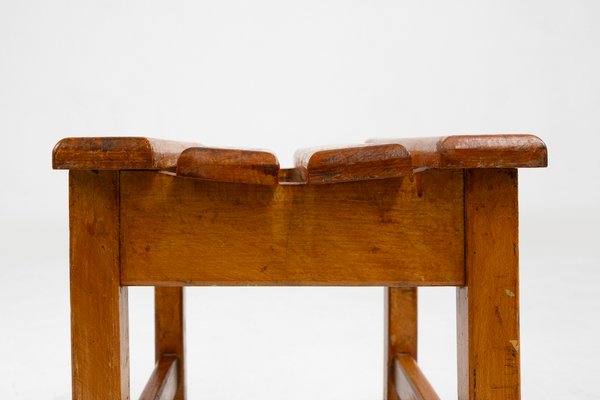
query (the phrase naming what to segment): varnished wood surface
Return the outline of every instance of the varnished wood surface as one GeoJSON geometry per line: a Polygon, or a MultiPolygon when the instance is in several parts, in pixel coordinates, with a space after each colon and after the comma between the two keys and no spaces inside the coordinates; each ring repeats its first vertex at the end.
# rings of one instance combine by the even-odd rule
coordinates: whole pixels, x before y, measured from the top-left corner
{"type": "Polygon", "coordinates": [[[195,147],[185,150],[181,155],[177,163],[177,175],[213,181],[269,185],[277,184],[279,176],[279,163],[276,157],[269,152],[261,151],[226,149],[195,147]]]}
{"type": "Polygon", "coordinates": [[[177,364],[177,385],[173,399],[176,400],[185,400],[186,396],[185,375],[185,342],[184,287],[155,287],[155,359],[157,363],[166,356],[176,356],[178,361],[177,364]]]}
{"type": "Polygon", "coordinates": [[[195,144],[139,137],[79,137],[61,139],[53,149],[52,160],[53,169],[90,170],[121,170],[134,169],[157,170],[174,168],[181,152],[195,144]]]}
{"type": "Polygon", "coordinates": [[[370,143],[397,143],[403,145],[411,155],[414,169],[437,168],[455,169],[466,168],[506,168],[547,167],[547,151],[545,143],[535,135],[457,135],[455,136],[415,138],[383,139],[370,139],[370,143]]]}
{"type": "Polygon", "coordinates": [[[397,392],[394,385],[394,365],[397,354],[400,353],[408,354],[415,360],[417,359],[418,339],[418,295],[417,288],[385,288],[385,327],[384,325],[386,353],[385,378],[386,400],[398,400],[397,392]]]}
{"type": "Polygon", "coordinates": [[[157,362],[156,366],[151,375],[139,399],[142,400],[177,400],[176,394],[178,386],[178,379],[177,366],[178,362],[177,357],[168,355],[160,358],[157,362]]]}
{"type": "Polygon", "coordinates": [[[402,145],[394,144],[382,144],[380,145],[368,145],[321,149],[309,149],[297,151],[295,155],[296,167],[305,168],[307,172],[307,182],[318,184],[390,178],[405,176],[412,173],[411,157],[402,145]]]}
{"type": "Polygon", "coordinates": [[[126,287],[120,287],[119,264],[119,187],[118,172],[104,171],[99,172],[83,171],[71,171],[69,184],[70,192],[70,264],[72,379],[72,395],[75,400],[100,399],[129,400],[128,308],[126,287]]]}
{"type": "Polygon", "coordinates": [[[121,282],[125,285],[358,285],[394,286],[403,285],[464,285],[463,171],[427,171],[422,174],[422,196],[418,196],[416,184],[407,178],[354,182],[341,185],[286,185],[266,186],[208,182],[181,178],[158,172],[121,171],[121,282]]]}
{"type": "Polygon", "coordinates": [[[465,202],[466,206],[466,262],[467,286],[457,290],[457,322],[459,399],[518,400],[520,396],[519,288],[518,281],[518,228],[517,171],[513,169],[484,170],[466,170],[465,202]]]}
{"type": "Polygon", "coordinates": [[[238,183],[273,185],[279,183],[300,183],[323,184],[402,177],[426,169],[456,169],[542,167],[547,166],[547,149],[543,141],[534,135],[459,135],[442,137],[391,139],[374,139],[368,144],[334,148],[315,148],[296,151],[294,168],[280,171],[277,158],[269,152],[248,150],[209,148],[191,144],[138,137],[68,138],[61,140],[55,147],[53,153],[53,167],[57,169],[136,170],[177,170],[177,175],[204,180],[238,183]]]}
{"type": "Polygon", "coordinates": [[[394,360],[394,370],[395,386],[400,400],[439,400],[439,397],[427,379],[418,366],[415,359],[408,354],[398,354],[394,360]]]}
{"type": "Polygon", "coordinates": [[[91,138],[84,142],[64,140],[55,149],[54,167],[71,169],[70,180],[72,370],[74,399],[129,399],[129,385],[127,285],[156,285],[156,368],[142,398],[185,400],[183,285],[386,285],[387,400],[409,399],[438,399],[417,365],[417,294],[414,286],[445,285],[465,286],[457,289],[457,319],[459,399],[520,400],[517,167],[538,167],[547,165],[546,147],[537,137],[524,135],[499,135],[402,140],[397,143],[305,153],[294,169],[280,170],[276,158],[270,153],[190,147],[181,158],[177,145],[141,138],[91,138]],[[173,172],[146,171],[167,169],[173,172]]]}

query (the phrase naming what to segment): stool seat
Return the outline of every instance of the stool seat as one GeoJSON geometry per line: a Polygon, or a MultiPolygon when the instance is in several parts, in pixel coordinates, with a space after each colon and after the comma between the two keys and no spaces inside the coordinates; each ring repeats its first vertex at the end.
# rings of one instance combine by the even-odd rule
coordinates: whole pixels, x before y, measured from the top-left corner
{"type": "Polygon", "coordinates": [[[155,369],[139,399],[186,400],[184,286],[384,286],[385,400],[440,399],[417,364],[418,286],[456,286],[457,304],[458,398],[463,399],[520,399],[518,220],[518,168],[546,167],[547,151],[545,143],[534,135],[458,135],[441,137],[370,140],[363,144],[297,150],[293,168],[281,168],[276,156],[268,151],[220,148],[140,137],[89,137],[63,139],[55,146],[52,157],[53,169],[69,169],[72,382],[74,399],[129,399],[128,286],[153,286],[155,291],[155,369]]]}
{"type": "Polygon", "coordinates": [[[295,168],[281,170],[276,155],[266,151],[216,148],[196,144],[161,140],[141,137],[86,137],[62,139],[55,147],[53,153],[53,169],[91,170],[163,170],[172,171],[181,176],[213,181],[270,185],[290,183],[321,184],[392,178],[410,175],[428,169],[516,168],[533,167],[545,167],[547,163],[547,150],[544,141],[533,135],[458,135],[457,136],[393,139],[373,139],[364,144],[339,147],[324,147],[298,150],[295,155],[295,168]]]}

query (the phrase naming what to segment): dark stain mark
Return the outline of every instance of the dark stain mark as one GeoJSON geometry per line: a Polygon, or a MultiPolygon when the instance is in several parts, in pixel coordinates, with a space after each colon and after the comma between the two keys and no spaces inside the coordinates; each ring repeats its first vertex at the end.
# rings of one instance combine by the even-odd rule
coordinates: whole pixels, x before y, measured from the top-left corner
{"type": "Polygon", "coordinates": [[[382,250],[379,247],[375,246],[373,246],[370,250],[370,252],[376,254],[374,253],[378,253],[382,250]]]}
{"type": "Polygon", "coordinates": [[[423,196],[423,191],[422,174],[418,173],[419,174],[415,174],[415,181],[417,192],[417,194],[419,198],[423,196]]]}
{"type": "Polygon", "coordinates": [[[494,312],[497,319],[500,324],[502,324],[502,318],[500,313],[499,308],[498,306],[495,306],[495,308],[494,312]]]}
{"type": "Polygon", "coordinates": [[[261,268],[261,272],[266,272],[268,268],[268,266],[264,265],[266,266],[262,266],[261,268]]]}
{"type": "Polygon", "coordinates": [[[151,247],[148,245],[145,246],[145,251],[148,252],[150,251],[151,247]]]}

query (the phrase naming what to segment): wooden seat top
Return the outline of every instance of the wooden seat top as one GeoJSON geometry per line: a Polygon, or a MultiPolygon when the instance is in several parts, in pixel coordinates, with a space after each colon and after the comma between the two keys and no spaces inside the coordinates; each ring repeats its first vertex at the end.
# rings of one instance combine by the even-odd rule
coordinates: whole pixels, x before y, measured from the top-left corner
{"type": "Polygon", "coordinates": [[[281,169],[275,155],[266,151],[214,148],[197,144],[169,141],[140,137],[86,137],[61,139],[53,150],[52,161],[54,169],[89,170],[165,170],[184,177],[223,182],[271,185],[281,183],[300,183],[320,184],[403,177],[428,169],[517,168],[547,167],[547,149],[543,141],[534,135],[504,135],[460,135],[440,137],[394,139],[373,139],[364,144],[340,147],[318,148],[298,150],[295,155],[295,168],[281,169]]]}

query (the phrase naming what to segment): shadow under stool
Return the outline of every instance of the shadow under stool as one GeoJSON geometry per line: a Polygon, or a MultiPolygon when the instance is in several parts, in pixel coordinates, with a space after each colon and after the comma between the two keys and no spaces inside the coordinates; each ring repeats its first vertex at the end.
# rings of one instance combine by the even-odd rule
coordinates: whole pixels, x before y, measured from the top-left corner
{"type": "Polygon", "coordinates": [[[385,399],[438,399],[417,363],[417,286],[457,286],[458,399],[520,399],[517,168],[547,166],[547,148],[539,138],[529,135],[482,135],[406,139],[377,139],[362,145],[297,151],[295,168],[281,169],[275,155],[261,151],[209,148],[201,145],[135,137],[65,138],[53,150],[53,169],[69,169],[71,330],[73,399],[129,400],[128,286],[155,286],[155,368],[140,399],[185,399],[184,287],[209,285],[288,286],[385,286],[386,330],[385,399]]]}

